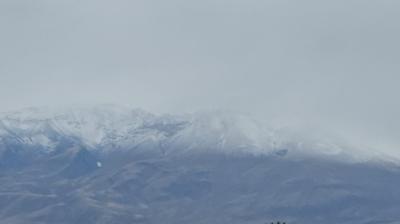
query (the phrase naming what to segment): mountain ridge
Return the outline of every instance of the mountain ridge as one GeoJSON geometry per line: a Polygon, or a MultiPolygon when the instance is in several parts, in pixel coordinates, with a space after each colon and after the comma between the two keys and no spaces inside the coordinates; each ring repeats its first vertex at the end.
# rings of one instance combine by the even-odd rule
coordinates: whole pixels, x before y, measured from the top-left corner
{"type": "Polygon", "coordinates": [[[8,144],[31,147],[50,152],[60,147],[60,142],[66,141],[93,150],[105,151],[110,150],[129,150],[146,145],[154,145],[149,148],[156,147],[164,148],[166,153],[172,153],[177,150],[183,152],[219,151],[226,153],[246,153],[255,154],[284,153],[290,156],[313,156],[337,159],[359,161],[378,160],[397,161],[392,157],[370,151],[366,153],[363,149],[352,146],[348,143],[336,141],[327,138],[323,139],[312,139],[305,136],[297,136],[282,130],[270,127],[246,115],[229,112],[211,111],[180,115],[156,115],[140,109],[110,105],[102,105],[98,106],[72,107],[52,109],[42,108],[31,108],[0,114],[0,145],[4,147],[8,144]]]}

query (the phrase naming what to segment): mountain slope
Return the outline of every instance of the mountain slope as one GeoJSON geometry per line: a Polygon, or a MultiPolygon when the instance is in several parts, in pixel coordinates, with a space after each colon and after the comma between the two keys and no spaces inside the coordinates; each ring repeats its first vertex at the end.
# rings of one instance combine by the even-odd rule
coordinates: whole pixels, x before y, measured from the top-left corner
{"type": "Polygon", "coordinates": [[[400,210],[397,206],[400,202],[400,166],[388,160],[372,159],[368,157],[358,161],[357,150],[340,144],[296,138],[265,126],[249,117],[218,112],[176,116],[168,115],[157,116],[143,111],[118,107],[103,106],[50,111],[46,109],[34,109],[2,114],[0,120],[0,223],[24,223],[45,224],[49,223],[76,224],[97,223],[101,224],[150,223],[196,223],[200,224],[221,223],[263,223],[281,219],[290,223],[308,223],[312,222],[327,223],[400,223],[400,210]]]}
{"type": "MultiPolygon", "coordinates": [[[[347,164],[310,159],[299,161],[292,161],[279,156],[245,156],[235,157],[218,154],[206,154],[187,157],[172,158],[158,157],[142,158],[138,156],[125,154],[125,158],[129,157],[129,161],[122,162],[116,157],[102,158],[103,167],[95,167],[95,158],[90,166],[85,162],[77,162],[75,157],[63,160],[67,164],[60,164],[49,171],[47,167],[35,165],[18,172],[0,172],[0,221],[6,223],[130,223],[262,223],[272,220],[285,220],[291,223],[307,223],[311,222],[334,223],[393,223],[400,219],[398,204],[400,203],[400,170],[396,168],[389,169],[369,164],[347,164]],[[74,170],[66,175],[66,171],[74,170]]],[[[41,160],[41,164],[46,164],[45,160],[41,160]]]]}

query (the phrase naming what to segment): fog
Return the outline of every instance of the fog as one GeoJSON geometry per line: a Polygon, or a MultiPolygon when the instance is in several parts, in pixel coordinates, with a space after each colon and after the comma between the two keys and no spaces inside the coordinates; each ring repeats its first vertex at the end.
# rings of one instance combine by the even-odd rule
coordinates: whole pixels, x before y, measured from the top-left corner
{"type": "Polygon", "coordinates": [[[157,113],[177,113],[221,109],[248,113],[265,120],[284,125],[301,127],[308,132],[318,132],[324,130],[335,133],[357,143],[396,153],[400,142],[400,105],[399,101],[400,65],[400,2],[393,0],[378,1],[352,0],[323,1],[319,0],[275,0],[207,0],[199,1],[177,0],[166,1],[148,0],[137,1],[119,0],[108,1],[102,0],[1,0],[0,6],[0,106],[2,111],[31,106],[56,106],[68,104],[87,104],[110,103],[128,105],[145,109],[157,113]]]}

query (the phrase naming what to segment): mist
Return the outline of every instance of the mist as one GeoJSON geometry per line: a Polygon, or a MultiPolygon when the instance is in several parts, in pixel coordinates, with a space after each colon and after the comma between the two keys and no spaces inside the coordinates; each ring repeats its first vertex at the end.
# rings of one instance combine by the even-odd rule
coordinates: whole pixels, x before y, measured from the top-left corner
{"type": "Polygon", "coordinates": [[[4,111],[30,106],[60,106],[68,104],[91,104],[110,103],[128,105],[159,113],[182,113],[200,110],[229,110],[252,114],[256,117],[284,126],[292,126],[311,133],[322,130],[335,133],[355,143],[394,153],[400,153],[400,128],[399,77],[400,2],[392,0],[380,1],[347,0],[331,1],[307,0],[303,1],[219,0],[191,1],[175,0],[169,1],[85,0],[81,1],[39,0],[2,0],[0,5],[0,109],[4,111]]]}

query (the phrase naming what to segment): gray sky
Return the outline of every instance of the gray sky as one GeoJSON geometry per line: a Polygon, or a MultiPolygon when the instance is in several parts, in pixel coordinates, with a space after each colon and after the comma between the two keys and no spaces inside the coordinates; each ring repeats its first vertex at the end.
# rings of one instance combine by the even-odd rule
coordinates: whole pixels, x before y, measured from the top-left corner
{"type": "Polygon", "coordinates": [[[400,146],[400,104],[398,99],[400,78],[400,0],[291,0],[204,0],[200,1],[182,0],[68,0],[0,0],[0,110],[10,110],[26,106],[109,103],[126,104],[156,112],[177,112],[219,108],[252,113],[265,118],[296,123],[312,128],[319,127],[335,130],[351,138],[393,148],[400,146]]]}

